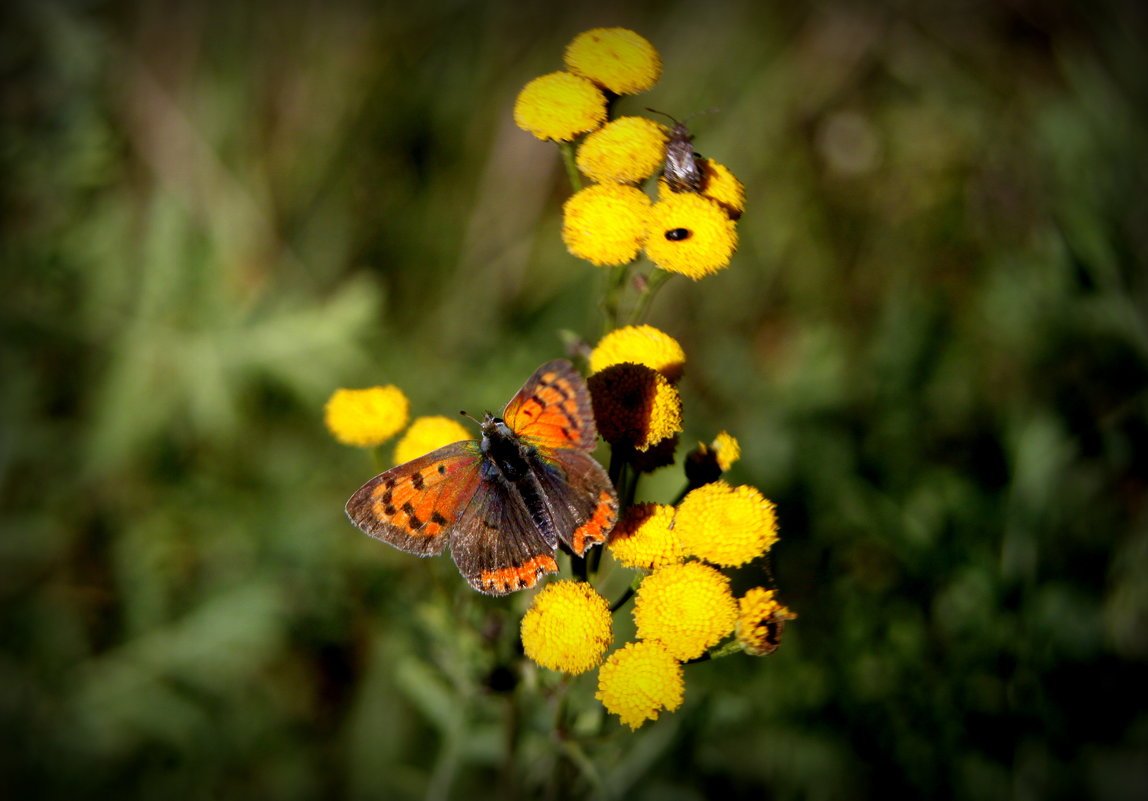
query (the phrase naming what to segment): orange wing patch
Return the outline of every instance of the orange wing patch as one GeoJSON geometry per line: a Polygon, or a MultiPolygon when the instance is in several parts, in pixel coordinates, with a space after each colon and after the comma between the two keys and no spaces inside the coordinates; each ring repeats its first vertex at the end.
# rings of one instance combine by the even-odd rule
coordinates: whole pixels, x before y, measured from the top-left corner
{"type": "Polygon", "coordinates": [[[592,516],[571,534],[571,548],[581,557],[590,546],[604,542],[617,521],[618,507],[618,501],[614,494],[606,490],[602,490],[599,495],[598,504],[592,516]]]}
{"type": "Polygon", "coordinates": [[[388,476],[371,491],[371,509],[378,519],[387,521],[414,537],[435,537],[441,535],[451,520],[430,503],[431,495],[424,492],[425,480],[421,472],[417,471],[401,478],[388,476]]]}
{"type": "Polygon", "coordinates": [[[482,591],[490,594],[501,595],[514,591],[532,587],[543,574],[557,572],[558,567],[554,557],[545,553],[528,560],[520,565],[493,570],[484,571],[478,576],[476,583],[482,591]]]}
{"type": "Polygon", "coordinates": [[[541,444],[552,448],[569,447],[581,441],[583,428],[585,424],[576,389],[570,380],[553,372],[542,373],[540,382],[531,395],[523,400],[517,411],[516,433],[524,433],[541,444]]]}

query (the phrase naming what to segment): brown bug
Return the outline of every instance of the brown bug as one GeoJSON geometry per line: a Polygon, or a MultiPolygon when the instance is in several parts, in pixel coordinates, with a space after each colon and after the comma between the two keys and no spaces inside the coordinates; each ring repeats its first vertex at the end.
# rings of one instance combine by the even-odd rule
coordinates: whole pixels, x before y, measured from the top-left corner
{"type": "Polygon", "coordinates": [[[663,175],[670,189],[675,192],[701,192],[704,186],[704,170],[700,155],[693,148],[691,135],[684,121],[680,122],[670,115],[647,107],[647,111],[665,116],[674,123],[666,147],[663,175]]]}

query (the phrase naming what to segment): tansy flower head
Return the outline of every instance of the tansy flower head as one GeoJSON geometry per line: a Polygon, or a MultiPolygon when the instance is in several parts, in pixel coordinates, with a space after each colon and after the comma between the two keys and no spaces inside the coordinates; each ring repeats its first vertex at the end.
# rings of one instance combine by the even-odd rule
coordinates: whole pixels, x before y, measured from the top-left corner
{"type": "Polygon", "coordinates": [[[643,365],[626,363],[613,365],[591,375],[587,381],[599,434],[610,444],[630,446],[641,452],[681,431],[681,399],[677,391],[661,373],[643,365]]]}
{"type": "Polygon", "coordinates": [[[684,693],[684,680],[681,666],[659,641],[629,643],[611,655],[599,670],[597,698],[610,713],[618,715],[622,723],[635,730],[647,720],[657,720],[660,710],[674,711],[681,705],[684,693]]]}
{"type": "MultiPolygon", "coordinates": [[[[712,159],[701,158],[703,184],[700,194],[719,204],[731,219],[736,220],[740,218],[745,209],[745,194],[744,187],[728,168],[712,159]]],[[[658,199],[667,198],[673,191],[663,177],[658,184],[658,199]]]]}
{"type": "Polygon", "coordinates": [[[736,226],[719,205],[700,194],[671,192],[651,207],[645,249],[650,260],[661,269],[682,274],[694,279],[719,271],[728,265],[737,246],[736,226]]]}
{"type": "Polygon", "coordinates": [[[596,28],[582,33],[575,37],[566,48],[565,62],[568,69],[591,80],[615,94],[633,94],[647,90],[655,84],[660,76],[662,67],[660,56],[655,48],[643,37],[631,30],[620,28],[596,28]]]}
{"type": "Polygon", "coordinates": [[[683,559],[681,546],[672,527],[675,509],[671,506],[649,503],[630,506],[610,534],[609,547],[614,558],[625,567],[651,569],[679,562],[683,559]]]}
{"type": "Polygon", "coordinates": [[[325,424],[336,440],[344,444],[360,447],[373,447],[392,437],[406,426],[409,415],[409,401],[403,392],[395,386],[388,385],[364,389],[337,389],[325,405],[325,424]]]}
{"type": "Polygon", "coordinates": [[[642,117],[626,116],[612,121],[588,136],[580,145],[576,159],[579,170],[594,181],[600,182],[638,183],[653,175],[661,165],[667,133],[664,125],[642,117]]]}
{"type": "Polygon", "coordinates": [[[610,613],[606,600],[585,582],[567,580],[550,582],[535,597],[532,605],[521,620],[521,638],[526,655],[540,666],[568,674],[578,674],[597,667],[612,639],[610,613]]]}
{"type": "Polygon", "coordinates": [[[778,649],[785,622],[796,618],[798,616],[774,599],[774,591],[759,587],[755,587],[746,592],[739,600],[739,613],[735,630],[737,639],[745,652],[755,656],[760,656],[769,654],[778,649]]]}
{"type": "Polygon", "coordinates": [[[639,638],[662,642],[671,655],[680,660],[695,659],[728,635],[734,628],[738,610],[729,588],[729,579],[711,566],[694,561],[660,567],[642,580],[637,593],[633,612],[639,638]]]}
{"type": "Polygon", "coordinates": [[[517,125],[542,140],[570,141],[582,133],[597,129],[606,119],[606,99],[599,88],[586,78],[566,72],[559,71],[540,76],[528,82],[518,95],[514,109],[514,118],[517,125]]]}
{"type": "Polygon", "coordinates": [[[396,445],[394,455],[394,464],[401,464],[424,455],[438,448],[451,443],[474,438],[471,433],[455,419],[442,416],[425,416],[415,419],[396,445]]]}
{"type": "Polygon", "coordinates": [[[632,186],[616,184],[595,184],[581,190],[568,199],[564,205],[562,238],[571,254],[599,266],[614,266],[629,263],[636,258],[643,242],[650,202],[644,193],[632,186]]]}
{"type": "Polygon", "coordinates": [[[643,364],[661,373],[673,384],[680,380],[685,360],[684,352],[677,340],[650,325],[637,325],[616,329],[605,335],[590,354],[589,361],[590,373],[598,372],[614,364],[627,363],[643,364]]]}
{"type": "Polygon", "coordinates": [[[655,443],[644,450],[627,449],[623,448],[618,457],[639,473],[650,473],[674,463],[679,441],[679,434],[674,435],[655,443]]]}
{"type": "Polygon", "coordinates": [[[716,481],[740,457],[740,447],[737,440],[726,432],[721,431],[710,446],[700,442],[696,448],[687,455],[685,463],[685,472],[691,489],[716,481]]]}
{"type": "Polygon", "coordinates": [[[696,556],[713,564],[729,567],[741,565],[765,553],[777,539],[777,526],[774,504],[768,500],[756,489],[750,486],[733,487],[723,481],[716,481],[691,490],[680,503],[675,518],[675,527],[686,554],[696,556]]]}

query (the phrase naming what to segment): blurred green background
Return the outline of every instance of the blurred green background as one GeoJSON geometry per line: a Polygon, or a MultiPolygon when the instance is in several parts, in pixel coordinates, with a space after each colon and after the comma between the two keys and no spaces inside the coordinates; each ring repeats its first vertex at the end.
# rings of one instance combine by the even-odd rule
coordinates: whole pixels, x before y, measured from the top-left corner
{"type": "MultiPolygon", "coordinates": [[[[1148,228],[1146,25],[1135,3],[667,2],[616,4],[109,2],[7,2],[0,31],[4,176],[0,486],[0,781],[8,798],[512,798],[584,796],[590,787],[551,734],[553,681],[513,661],[514,623],[526,599],[488,600],[468,590],[447,558],[424,563],[367,539],[342,518],[343,500],[375,471],[364,453],[334,444],[322,426],[322,404],[334,387],[398,383],[421,415],[498,409],[538,363],[563,353],[562,330],[596,340],[602,274],[562,249],[559,205],[569,193],[556,150],[513,127],[512,100],[530,77],[560,68],[564,43],[587,27],[625,24],[652,40],[666,63],[659,85],[618,105],[619,113],[719,111],[691,120],[699,151],[728,165],[748,186],[740,249],[729,270],[696,283],[676,278],[662,292],[649,319],[685,345],[685,447],[728,429],[745,449],[731,476],[777,501],[783,535],[769,566],[782,598],[799,614],[776,655],[689,665],[685,706],[632,736],[611,718],[585,750],[605,791],[626,798],[1131,798],[1148,796],[1148,520],[1148,228]]],[[[601,716],[588,675],[571,688],[577,723],[593,730],[601,716]]],[[[648,484],[648,497],[669,501],[681,475],[670,467],[648,484]]]]}

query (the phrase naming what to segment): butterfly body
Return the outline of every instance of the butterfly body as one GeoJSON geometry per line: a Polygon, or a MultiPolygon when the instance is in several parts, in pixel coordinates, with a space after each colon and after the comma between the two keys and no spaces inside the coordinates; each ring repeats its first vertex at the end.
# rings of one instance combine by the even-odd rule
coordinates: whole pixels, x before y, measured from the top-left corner
{"type": "Polygon", "coordinates": [[[585,382],[568,361],[558,360],[541,366],[507,405],[500,418],[488,413],[481,424],[482,440],[456,442],[394,468],[368,481],[346,504],[347,515],[361,530],[402,550],[422,556],[439,555],[447,545],[462,575],[480,592],[499,595],[533,586],[541,576],[558,570],[554,554],[560,543],[581,557],[590,546],[603,542],[617,520],[618,500],[610,478],[590,454],[598,439],[585,382]]]}

